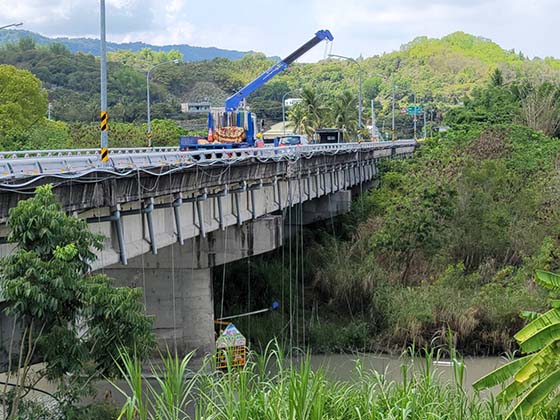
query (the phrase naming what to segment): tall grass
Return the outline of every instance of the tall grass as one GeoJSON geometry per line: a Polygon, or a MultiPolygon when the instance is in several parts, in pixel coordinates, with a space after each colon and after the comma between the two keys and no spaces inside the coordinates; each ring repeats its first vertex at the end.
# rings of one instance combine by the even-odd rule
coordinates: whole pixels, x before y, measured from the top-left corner
{"type": "Polygon", "coordinates": [[[169,354],[163,364],[163,370],[152,372],[161,376],[158,382],[161,389],[161,396],[154,388],[147,386],[148,392],[143,392],[137,385],[137,363],[134,358],[126,355],[122,356],[123,373],[134,376],[128,379],[130,391],[120,417],[126,419],[207,420],[411,420],[500,420],[507,409],[492,398],[484,399],[463,389],[463,363],[454,353],[451,360],[454,365],[454,382],[443,384],[433,366],[440,354],[426,351],[425,366],[421,369],[414,369],[410,358],[402,358],[401,381],[388,381],[383,373],[365,370],[360,362],[356,363],[354,379],[350,381],[330,381],[322,370],[312,370],[309,354],[297,359],[285,358],[278,344],[271,344],[259,355],[250,353],[246,367],[215,373],[212,358],[207,358],[202,368],[189,378],[185,374],[189,358],[181,360],[169,354]],[[192,413],[186,414],[185,407],[192,403],[195,408],[192,413]]]}

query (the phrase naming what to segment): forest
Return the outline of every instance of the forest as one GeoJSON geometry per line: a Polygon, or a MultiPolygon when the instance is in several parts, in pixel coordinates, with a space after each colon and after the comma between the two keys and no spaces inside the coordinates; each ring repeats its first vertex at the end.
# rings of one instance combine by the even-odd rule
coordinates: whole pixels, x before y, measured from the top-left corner
{"type": "MultiPolygon", "coordinates": [[[[510,86],[524,84],[515,94],[519,99],[545,82],[558,84],[560,60],[552,58],[526,58],[522,53],[504,50],[492,41],[458,32],[439,39],[418,38],[392,53],[358,59],[359,67],[350,62],[328,59],[312,64],[296,63],[248,98],[248,106],[268,126],[283,119],[281,101],[284,94],[305,99],[306,109],[294,108],[287,114],[300,131],[310,133],[321,124],[343,128],[353,138],[357,133],[356,103],[360,70],[363,78],[364,126],[371,121],[370,103],[373,99],[378,126],[383,136],[390,134],[392,94],[394,90],[397,110],[413,105],[414,97],[427,113],[427,130],[442,124],[443,116],[449,111],[462,106],[474,92],[490,80],[494,71],[499,69],[503,84],[510,86]]],[[[30,38],[23,38],[16,42],[3,44],[0,48],[0,63],[30,72],[34,76],[27,83],[43,91],[32,103],[33,117],[15,127],[4,127],[0,132],[0,146],[3,150],[17,148],[96,147],[95,136],[89,135],[96,129],[99,106],[99,59],[92,55],[72,52],[62,44],[39,45],[30,38]],[[47,106],[50,102],[51,121],[47,121],[47,106]]],[[[172,131],[154,130],[154,144],[159,145],[175,145],[179,134],[204,128],[204,118],[180,113],[180,102],[209,100],[213,106],[221,106],[226,98],[274,63],[262,53],[251,53],[238,60],[219,59],[163,65],[151,74],[152,119],[171,120],[176,124],[162,123],[165,128],[178,127],[172,131]]],[[[177,59],[185,59],[179,51],[161,52],[144,49],[134,52],[125,50],[109,52],[108,83],[110,126],[114,146],[145,146],[146,96],[146,71],[155,65],[177,59]]],[[[396,133],[399,138],[412,138],[412,116],[396,112],[396,133]]],[[[23,95],[16,90],[0,92],[0,109],[7,107],[6,103],[23,95]]],[[[418,137],[423,128],[420,120],[418,137]]],[[[29,86],[18,85],[24,90],[29,86]]]]}
{"type": "Polygon", "coordinates": [[[267,305],[276,298],[286,303],[284,311],[256,320],[241,321],[242,329],[250,331],[255,342],[268,343],[271,331],[284,331],[284,339],[290,341],[285,324],[299,318],[297,345],[305,336],[313,350],[326,352],[360,350],[400,353],[407,345],[426,346],[446,344],[446,331],[454,331],[454,344],[467,355],[496,355],[518,349],[512,336],[525,322],[521,315],[546,309],[549,293],[534,284],[534,270],[558,271],[560,219],[557,200],[560,187],[557,171],[560,143],[555,135],[560,127],[558,87],[544,84],[520,98],[516,93],[527,88],[517,84],[505,84],[500,71],[495,71],[485,86],[475,89],[462,106],[451,109],[443,119],[452,129],[424,141],[412,160],[392,161],[383,165],[378,185],[354,203],[352,212],[322,224],[303,226],[297,241],[290,238],[289,251],[283,250],[218,270],[215,276],[215,300],[222,301],[222,283],[226,278],[224,295],[232,302],[247,302],[241,307],[235,303],[225,309],[226,313],[240,313],[267,305]],[[533,101],[542,105],[543,111],[527,120],[527,111],[533,101]],[[297,290],[295,303],[287,290],[297,290]]]}

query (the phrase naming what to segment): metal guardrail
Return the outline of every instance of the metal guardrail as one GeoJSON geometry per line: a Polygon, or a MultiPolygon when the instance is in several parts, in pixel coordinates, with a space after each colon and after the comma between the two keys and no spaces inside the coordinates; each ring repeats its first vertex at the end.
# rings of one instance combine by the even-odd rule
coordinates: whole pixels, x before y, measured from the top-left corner
{"type": "Polygon", "coordinates": [[[98,149],[33,150],[29,151],[0,152],[0,181],[49,175],[77,174],[98,169],[119,171],[142,168],[150,168],[170,166],[192,166],[196,165],[229,164],[250,159],[256,159],[260,161],[273,160],[296,159],[302,157],[309,157],[316,154],[332,154],[354,152],[365,150],[379,150],[381,156],[389,156],[394,150],[398,154],[411,152],[417,143],[413,139],[394,142],[375,142],[332,144],[317,144],[297,146],[254,148],[202,149],[191,151],[181,151],[176,147],[148,148],[119,148],[111,149],[109,163],[101,163],[98,149]]]}

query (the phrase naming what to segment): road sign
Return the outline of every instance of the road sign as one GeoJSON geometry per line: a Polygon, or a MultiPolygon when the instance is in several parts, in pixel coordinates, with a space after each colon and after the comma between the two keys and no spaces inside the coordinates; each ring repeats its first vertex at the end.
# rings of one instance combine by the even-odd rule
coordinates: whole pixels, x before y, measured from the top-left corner
{"type": "Polygon", "coordinates": [[[422,106],[418,106],[414,107],[415,106],[409,106],[407,109],[407,113],[410,115],[421,115],[423,111],[423,107],[422,106]]]}

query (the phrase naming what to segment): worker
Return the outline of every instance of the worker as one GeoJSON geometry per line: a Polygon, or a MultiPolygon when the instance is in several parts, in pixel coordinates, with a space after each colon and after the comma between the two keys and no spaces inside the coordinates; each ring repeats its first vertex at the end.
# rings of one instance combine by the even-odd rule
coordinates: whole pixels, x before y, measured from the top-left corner
{"type": "Polygon", "coordinates": [[[263,136],[262,132],[258,132],[256,136],[256,147],[259,148],[264,148],[264,143],[263,136]]]}

